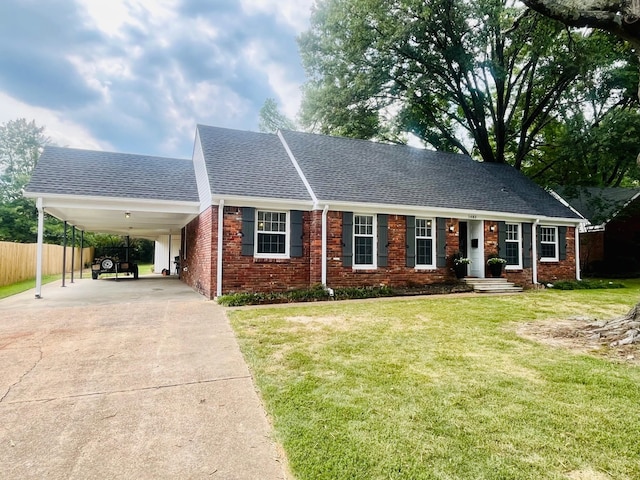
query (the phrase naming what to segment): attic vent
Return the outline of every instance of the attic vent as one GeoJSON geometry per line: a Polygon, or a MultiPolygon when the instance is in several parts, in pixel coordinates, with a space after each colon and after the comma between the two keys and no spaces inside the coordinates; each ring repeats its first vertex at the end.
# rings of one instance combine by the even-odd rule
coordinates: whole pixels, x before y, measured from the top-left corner
{"type": "Polygon", "coordinates": [[[506,187],[503,187],[502,186],[501,191],[507,193],[505,192],[509,192],[508,191],[506,187]]]}

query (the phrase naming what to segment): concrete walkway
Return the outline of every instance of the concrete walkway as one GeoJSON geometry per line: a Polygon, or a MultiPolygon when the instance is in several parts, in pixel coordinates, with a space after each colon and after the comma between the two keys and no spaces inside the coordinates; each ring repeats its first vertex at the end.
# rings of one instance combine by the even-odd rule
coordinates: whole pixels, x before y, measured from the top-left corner
{"type": "Polygon", "coordinates": [[[271,479],[287,479],[285,463],[272,439],[272,434],[247,368],[222,308],[193,292],[176,279],[157,276],[118,280],[77,280],[63,289],[58,282],[43,286],[43,298],[36,301],[32,290],[0,301],[0,478],[41,479],[271,479]]]}

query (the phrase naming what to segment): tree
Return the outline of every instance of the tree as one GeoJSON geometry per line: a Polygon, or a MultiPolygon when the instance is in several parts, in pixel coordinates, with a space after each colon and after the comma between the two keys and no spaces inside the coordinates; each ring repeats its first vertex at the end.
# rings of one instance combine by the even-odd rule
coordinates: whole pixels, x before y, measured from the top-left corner
{"type": "MultiPolygon", "coordinates": [[[[559,20],[568,25],[601,29],[607,31],[628,42],[635,50],[636,55],[640,58],[640,2],[636,0],[613,1],[609,0],[585,0],[578,2],[571,0],[523,0],[529,7],[551,18],[559,20]]],[[[624,345],[634,343],[640,343],[640,337],[637,326],[640,321],[640,301],[622,318],[609,321],[605,326],[600,326],[594,333],[607,340],[613,339],[612,345],[624,345]]],[[[638,90],[638,96],[640,100],[640,84],[638,90]]],[[[640,162],[640,153],[637,160],[640,162]]]]}
{"type": "Polygon", "coordinates": [[[27,183],[43,149],[49,140],[44,134],[44,127],[38,127],[34,121],[28,122],[23,118],[3,123],[0,127],[0,200],[4,202],[15,200],[22,197],[21,191],[27,183]]]}
{"type": "MultiPolygon", "coordinates": [[[[49,141],[44,132],[44,127],[38,127],[34,121],[28,122],[24,119],[16,119],[0,125],[0,241],[8,241],[29,243],[37,241],[37,213],[34,200],[23,198],[22,190],[29,180],[44,147],[49,141]]],[[[58,220],[47,217],[46,222],[45,235],[44,240],[49,243],[60,243],[62,239],[62,229],[58,220]]]]}
{"type": "Polygon", "coordinates": [[[590,75],[605,58],[597,54],[599,44],[591,35],[570,31],[561,24],[529,10],[515,1],[481,0],[470,2],[399,0],[325,0],[318,3],[311,19],[311,27],[299,40],[304,65],[310,79],[305,86],[301,118],[304,126],[326,133],[403,142],[405,133],[412,133],[437,150],[467,153],[489,162],[509,162],[517,168],[522,166],[544,127],[553,120],[553,113],[576,78],[590,75]]]}
{"type": "Polygon", "coordinates": [[[574,82],[567,94],[567,101],[559,105],[552,121],[544,128],[539,142],[528,158],[523,170],[528,176],[544,186],[597,186],[601,187],[635,185],[640,181],[640,171],[633,155],[638,149],[638,139],[640,135],[640,105],[635,91],[639,81],[638,60],[629,46],[607,34],[596,32],[590,34],[600,38],[601,54],[611,56],[593,75],[597,81],[587,78],[574,82]]]}
{"type": "Polygon", "coordinates": [[[640,2],[636,0],[583,0],[578,2],[571,0],[523,0],[523,3],[532,9],[546,16],[560,21],[569,26],[597,28],[611,33],[620,38],[630,43],[640,55],[640,2]]]}
{"type": "Polygon", "coordinates": [[[272,98],[267,98],[259,113],[259,130],[262,132],[273,133],[281,129],[294,130],[296,129],[296,124],[291,120],[279,111],[276,100],[272,98]]]}

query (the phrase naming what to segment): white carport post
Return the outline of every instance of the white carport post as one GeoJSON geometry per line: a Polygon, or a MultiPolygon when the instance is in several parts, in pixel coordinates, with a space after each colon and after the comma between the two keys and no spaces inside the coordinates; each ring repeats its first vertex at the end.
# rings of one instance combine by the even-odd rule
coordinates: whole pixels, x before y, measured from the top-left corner
{"type": "Polygon", "coordinates": [[[35,299],[41,299],[42,278],[43,242],[44,219],[43,202],[41,197],[38,197],[36,203],[38,214],[37,245],[36,256],[36,278],[35,299]]]}

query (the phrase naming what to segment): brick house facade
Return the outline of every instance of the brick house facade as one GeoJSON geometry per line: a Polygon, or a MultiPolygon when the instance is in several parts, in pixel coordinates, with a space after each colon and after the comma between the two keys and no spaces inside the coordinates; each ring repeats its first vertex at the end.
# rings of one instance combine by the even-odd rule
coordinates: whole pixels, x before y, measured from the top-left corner
{"type": "Polygon", "coordinates": [[[508,261],[503,276],[522,286],[564,278],[579,278],[577,228],[585,221],[581,216],[508,165],[477,162],[467,156],[375,142],[288,131],[271,134],[241,131],[198,125],[192,159],[175,159],[54,147],[46,147],[24,195],[37,199],[40,219],[45,211],[84,230],[168,240],[163,255],[170,264],[178,257],[180,279],[209,299],[231,292],[271,292],[307,288],[320,284],[326,287],[413,286],[454,281],[452,261],[455,254],[470,258],[467,276],[488,277],[487,258],[496,254],[508,261]],[[96,187],[85,182],[89,176],[122,179],[96,187]],[[179,237],[179,252],[171,245],[179,237]],[[131,174],[122,178],[122,170],[131,174]]]}

